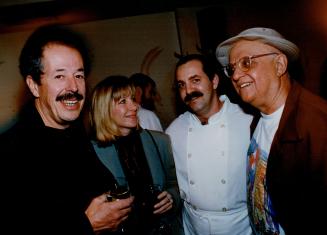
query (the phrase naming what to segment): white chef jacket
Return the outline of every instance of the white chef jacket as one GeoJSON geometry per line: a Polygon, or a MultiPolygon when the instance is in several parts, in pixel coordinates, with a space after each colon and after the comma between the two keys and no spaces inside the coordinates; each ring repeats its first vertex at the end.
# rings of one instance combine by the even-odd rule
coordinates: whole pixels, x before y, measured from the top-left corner
{"type": "Polygon", "coordinates": [[[160,121],[157,115],[152,111],[139,106],[138,112],[137,115],[139,120],[140,126],[144,129],[155,130],[159,131],[163,131],[163,129],[160,121]]]}
{"type": "Polygon", "coordinates": [[[171,138],[178,182],[182,199],[184,200],[183,217],[185,234],[195,234],[204,235],[208,234],[235,235],[244,235],[251,234],[246,201],[246,163],[247,151],[250,141],[250,124],[252,120],[252,116],[245,114],[238,105],[231,103],[226,95],[219,98],[224,103],[220,111],[209,118],[207,125],[202,125],[198,118],[190,112],[186,112],[174,120],[167,129],[166,132],[171,138]]]}

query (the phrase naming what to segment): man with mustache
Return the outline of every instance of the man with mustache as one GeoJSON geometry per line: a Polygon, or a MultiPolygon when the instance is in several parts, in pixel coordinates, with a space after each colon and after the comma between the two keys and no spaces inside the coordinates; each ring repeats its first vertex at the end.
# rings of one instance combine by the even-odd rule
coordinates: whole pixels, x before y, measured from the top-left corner
{"type": "Polygon", "coordinates": [[[172,142],[173,152],[181,196],[183,200],[183,222],[185,235],[208,235],[212,234],[229,235],[251,235],[252,231],[249,222],[246,200],[246,160],[247,148],[250,142],[250,123],[253,117],[244,113],[239,106],[230,102],[227,96],[223,95],[219,97],[217,90],[220,80],[215,61],[208,57],[198,54],[191,54],[180,58],[176,65],[175,74],[175,81],[177,93],[189,110],[176,118],[167,129],[166,133],[170,135],[172,142]]]}
{"type": "Polygon", "coordinates": [[[53,25],[39,28],[27,40],[20,54],[19,65],[20,71],[33,97],[20,114],[18,121],[12,128],[0,136],[0,147],[1,165],[7,171],[1,170],[1,189],[2,213],[1,228],[13,234],[65,234],[88,235],[98,234],[103,231],[115,231],[121,222],[127,218],[133,198],[125,199],[113,202],[108,202],[104,193],[114,187],[115,181],[112,175],[98,159],[83,127],[80,116],[85,100],[86,88],[85,81],[90,69],[88,52],[81,37],[68,29],[53,25]]]}

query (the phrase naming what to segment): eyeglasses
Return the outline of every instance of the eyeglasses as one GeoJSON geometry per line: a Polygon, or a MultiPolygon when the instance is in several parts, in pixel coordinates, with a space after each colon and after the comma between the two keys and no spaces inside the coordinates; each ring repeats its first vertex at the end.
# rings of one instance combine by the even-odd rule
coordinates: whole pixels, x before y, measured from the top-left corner
{"type": "Polygon", "coordinates": [[[238,67],[238,68],[244,72],[246,72],[250,70],[253,64],[253,63],[252,59],[272,55],[277,55],[279,54],[275,52],[271,52],[271,53],[262,54],[250,56],[246,56],[241,58],[235,63],[231,63],[224,67],[224,72],[227,77],[232,77],[236,69],[236,64],[238,67]]]}

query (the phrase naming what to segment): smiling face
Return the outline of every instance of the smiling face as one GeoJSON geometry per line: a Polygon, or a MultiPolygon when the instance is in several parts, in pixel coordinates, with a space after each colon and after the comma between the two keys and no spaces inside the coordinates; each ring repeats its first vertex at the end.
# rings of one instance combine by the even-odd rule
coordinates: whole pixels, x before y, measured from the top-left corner
{"type": "Polygon", "coordinates": [[[84,104],[85,90],[85,77],[82,57],[78,51],[70,47],[59,44],[52,43],[45,46],[42,59],[43,73],[41,76],[41,85],[39,85],[29,76],[27,77],[26,82],[33,95],[36,97],[35,102],[36,107],[40,114],[45,125],[51,127],[61,129],[67,128],[71,122],[78,118],[84,104]]]}
{"type": "Polygon", "coordinates": [[[176,82],[179,92],[180,97],[189,108],[198,116],[205,117],[209,117],[217,111],[219,105],[217,105],[219,101],[216,93],[216,89],[218,85],[219,80],[216,74],[211,82],[207,75],[203,70],[201,61],[195,60],[191,60],[179,66],[176,71],[176,82]]]}
{"type": "Polygon", "coordinates": [[[121,134],[124,136],[128,135],[131,131],[132,129],[137,127],[138,121],[137,115],[138,105],[135,101],[135,99],[129,94],[125,94],[117,100],[114,99],[112,100],[111,109],[110,115],[112,120],[115,122],[119,129],[121,134]]]}
{"type": "Polygon", "coordinates": [[[286,71],[287,61],[285,65],[285,56],[275,48],[258,41],[253,41],[241,40],[234,44],[230,52],[230,63],[236,63],[241,57],[258,55],[268,53],[276,52],[277,54],[252,59],[252,67],[247,71],[242,71],[236,64],[234,73],[231,77],[232,82],[235,89],[242,99],[244,101],[252,105],[262,111],[271,108],[275,101],[276,97],[278,97],[282,86],[282,81],[281,77],[286,71]]]}

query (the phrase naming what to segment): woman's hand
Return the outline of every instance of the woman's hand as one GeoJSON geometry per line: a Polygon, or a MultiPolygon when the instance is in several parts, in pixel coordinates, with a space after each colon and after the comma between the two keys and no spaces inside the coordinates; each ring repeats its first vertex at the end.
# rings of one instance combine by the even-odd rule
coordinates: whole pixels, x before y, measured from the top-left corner
{"type": "Polygon", "coordinates": [[[173,205],[173,200],[172,195],[167,192],[168,191],[162,191],[158,196],[158,198],[160,201],[154,205],[155,210],[154,211],[153,213],[156,214],[162,214],[166,212],[171,209],[172,209],[173,205]]]}

